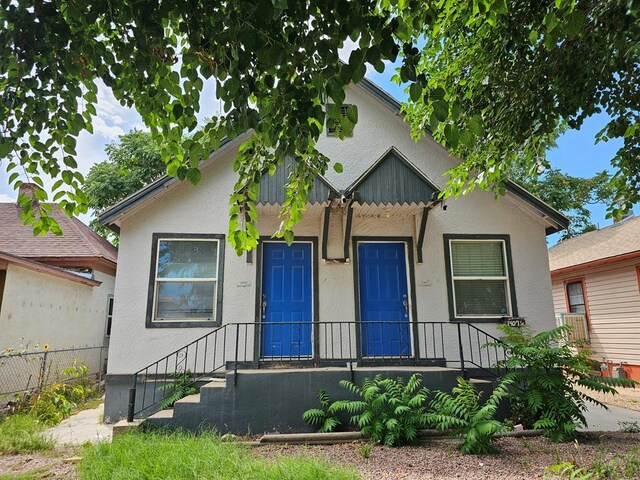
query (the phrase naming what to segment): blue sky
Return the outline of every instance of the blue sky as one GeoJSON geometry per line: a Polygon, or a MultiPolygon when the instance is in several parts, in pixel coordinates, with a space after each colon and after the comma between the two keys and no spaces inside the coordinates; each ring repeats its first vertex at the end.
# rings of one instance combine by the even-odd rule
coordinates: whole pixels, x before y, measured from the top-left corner
{"type": "MultiPolygon", "coordinates": [[[[560,137],[557,148],[548,151],[548,156],[554,168],[558,168],[574,176],[590,176],[597,172],[610,168],[609,161],[621,145],[621,141],[611,141],[606,143],[594,144],[595,135],[607,122],[607,115],[601,114],[588,119],[579,131],[568,131],[560,137]]],[[[101,86],[98,97],[97,116],[94,120],[94,134],[83,133],[78,140],[78,163],[80,171],[85,175],[92,165],[106,159],[104,146],[132,128],[144,128],[140,116],[133,110],[121,106],[106,87],[101,86]]],[[[391,81],[392,68],[388,68],[382,75],[369,68],[367,77],[400,100],[406,98],[403,89],[391,81]]],[[[210,80],[205,86],[201,101],[200,119],[215,116],[219,109],[219,102],[215,97],[215,88],[210,80]]],[[[14,201],[17,195],[8,184],[8,176],[3,165],[0,169],[0,202],[14,201]]],[[[610,224],[611,220],[605,219],[606,205],[595,205],[590,207],[594,222],[602,227],[610,224]]],[[[558,239],[551,237],[549,243],[555,243],[558,239]]],[[[82,220],[87,221],[89,216],[81,216],[82,220]]],[[[46,185],[52,185],[52,181],[45,181],[46,185]]]]}

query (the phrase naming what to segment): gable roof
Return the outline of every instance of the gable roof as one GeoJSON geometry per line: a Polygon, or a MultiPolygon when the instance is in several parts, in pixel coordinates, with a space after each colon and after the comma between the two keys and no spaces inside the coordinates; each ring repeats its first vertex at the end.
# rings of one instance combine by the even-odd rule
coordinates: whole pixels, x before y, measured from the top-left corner
{"type": "Polygon", "coordinates": [[[416,167],[398,151],[395,147],[391,147],[385,154],[347,188],[346,195],[349,196],[353,193],[357,193],[356,201],[361,204],[426,204],[439,194],[438,188],[416,167]]]}
{"type": "Polygon", "coordinates": [[[549,250],[549,257],[550,269],[553,274],[562,271],[579,267],[585,267],[597,262],[613,261],[636,256],[640,258],[640,217],[632,216],[603,228],[574,237],[560,242],[549,250]]]}
{"type": "MultiPolygon", "coordinates": [[[[97,219],[100,223],[117,231],[118,227],[112,223],[116,218],[125,213],[142,201],[152,197],[159,191],[176,181],[175,177],[164,176],[113,206],[100,213],[97,219]]],[[[569,219],[564,215],[529,192],[514,182],[509,180],[505,182],[505,189],[513,194],[543,214],[554,225],[546,229],[547,235],[566,229],[569,224],[569,219]]],[[[401,103],[370,80],[363,78],[357,85],[396,114],[402,116],[401,103]]],[[[220,152],[228,147],[232,140],[224,139],[216,152],[220,152]]],[[[234,139],[238,140],[242,135],[234,139]]],[[[430,130],[426,131],[431,134],[430,130]]]]}
{"type": "Polygon", "coordinates": [[[93,287],[100,286],[102,282],[75,274],[71,272],[55,266],[48,265],[13,255],[0,251],[0,263],[4,262],[34,271],[54,276],[93,287]]]}
{"type": "Polygon", "coordinates": [[[14,203],[0,203],[0,250],[15,256],[42,261],[49,259],[70,258],[96,258],[105,260],[115,265],[117,261],[117,248],[101,237],[75,217],[69,217],[54,204],[52,210],[50,215],[57,221],[64,234],[59,236],[49,232],[44,236],[34,236],[32,228],[24,224],[20,218],[21,208],[14,203]]]}
{"type": "MultiPolygon", "coordinates": [[[[294,166],[294,160],[288,156],[277,166],[273,176],[267,172],[263,173],[259,186],[259,191],[257,203],[265,205],[282,205],[285,200],[285,191],[283,187],[287,184],[287,180],[291,171],[294,166]]],[[[321,175],[316,175],[313,186],[309,192],[308,202],[311,204],[321,204],[328,201],[331,196],[340,196],[339,191],[334,187],[321,175]]]]}

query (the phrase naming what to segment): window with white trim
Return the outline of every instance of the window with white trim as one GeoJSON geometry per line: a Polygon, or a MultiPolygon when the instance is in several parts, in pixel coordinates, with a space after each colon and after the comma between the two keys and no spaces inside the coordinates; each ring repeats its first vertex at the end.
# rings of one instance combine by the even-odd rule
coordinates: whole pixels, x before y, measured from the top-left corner
{"type": "Polygon", "coordinates": [[[201,323],[217,322],[220,318],[221,272],[222,238],[216,238],[212,235],[191,235],[183,237],[156,234],[154,248],[155,268],[153,272],[153,292],[151,308],[151,321],[158,324],[201,323]]]}
{"type": "Polygon", "coordinates": [[[586,305],[584,293],[583,288],[583,282],[580,280],[567,283],[566,287],[567,299],[569,307],[569,312],[577,314],[584,314],[586,317],[586,305]]]}
{"type": "Polygon", "coordinates": [[[450,286],[455,319],[463,320],[467,318],[499,318],[513,315],[511,297],[508,261],[506,243],[504,239],[479,239],[453,238],[448,240],[449,244],[449,252],[450,286]]]}

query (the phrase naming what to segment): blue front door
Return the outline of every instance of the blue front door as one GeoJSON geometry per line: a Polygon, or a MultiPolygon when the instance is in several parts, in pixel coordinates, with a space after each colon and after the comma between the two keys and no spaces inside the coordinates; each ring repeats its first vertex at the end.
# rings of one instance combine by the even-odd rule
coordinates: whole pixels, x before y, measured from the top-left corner
{"type": "Polygon", "coordinates": [[[358,243],[358,262],[361,328],[362,357],[403,356],[411,356],[410,320],[409,297],[404,243],[358,243]]]}
{"type": "Polygon", "coordinates": [[[312,249],[310,243],[295,243],[289,246],[284,243],[267,242],[263,243],[263,269],[261,311],[262,332],[261,337],[261,357],[310,357],[312,353],[312,319],[313,315],[312,302],[312,249]]]}

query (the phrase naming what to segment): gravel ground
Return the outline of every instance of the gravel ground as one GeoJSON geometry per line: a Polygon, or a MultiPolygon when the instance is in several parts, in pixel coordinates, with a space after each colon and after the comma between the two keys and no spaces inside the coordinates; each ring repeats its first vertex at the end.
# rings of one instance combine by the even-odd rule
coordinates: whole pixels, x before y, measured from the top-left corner
{"type": "Polygon", "coordinates": [[[582,391],[595,399],[607,404],[638,411],[640,411],[640,388],[618,388],[618,395],[602,394],[581,388],[582,391]]]}
{"type": "Polygon", "coordinates": [[[640,445],[640,434],[617,433],[582,433],[577,443],[554,444],[544,437],[520,438],[502,438],[497,442],[503,454],[483,456],[463,455],[456,450],[457,441],[451,439],[434,441],[419,447],[392,448],[380,446],[373,447],[368,458],[361,456],[362,443],[320,446],[268,446],[255,448],[254,454],[270,458],[280,455],[295,455],[312,456],[347,466],[356,467],[365,480],[404,480],[491,479],[500,480],[544,478],[547,467],[564,462],[571,462],[578,465],[588,465],[596,458],[608,461],[616,454],[623,454],[640,445]]]}
{"type": "Polygon", "coordinates": [[[40,453],[36,452],[29,454],[5,455],[0,455],[0,476],[24,474],[29,472],[30,476],[20,478],[32,478],[63,479],[74,480],[77,478],[74,463],[65,463],[65,459],[69,458],[75,455],[74,451],[68,447],[40,453]]]}

